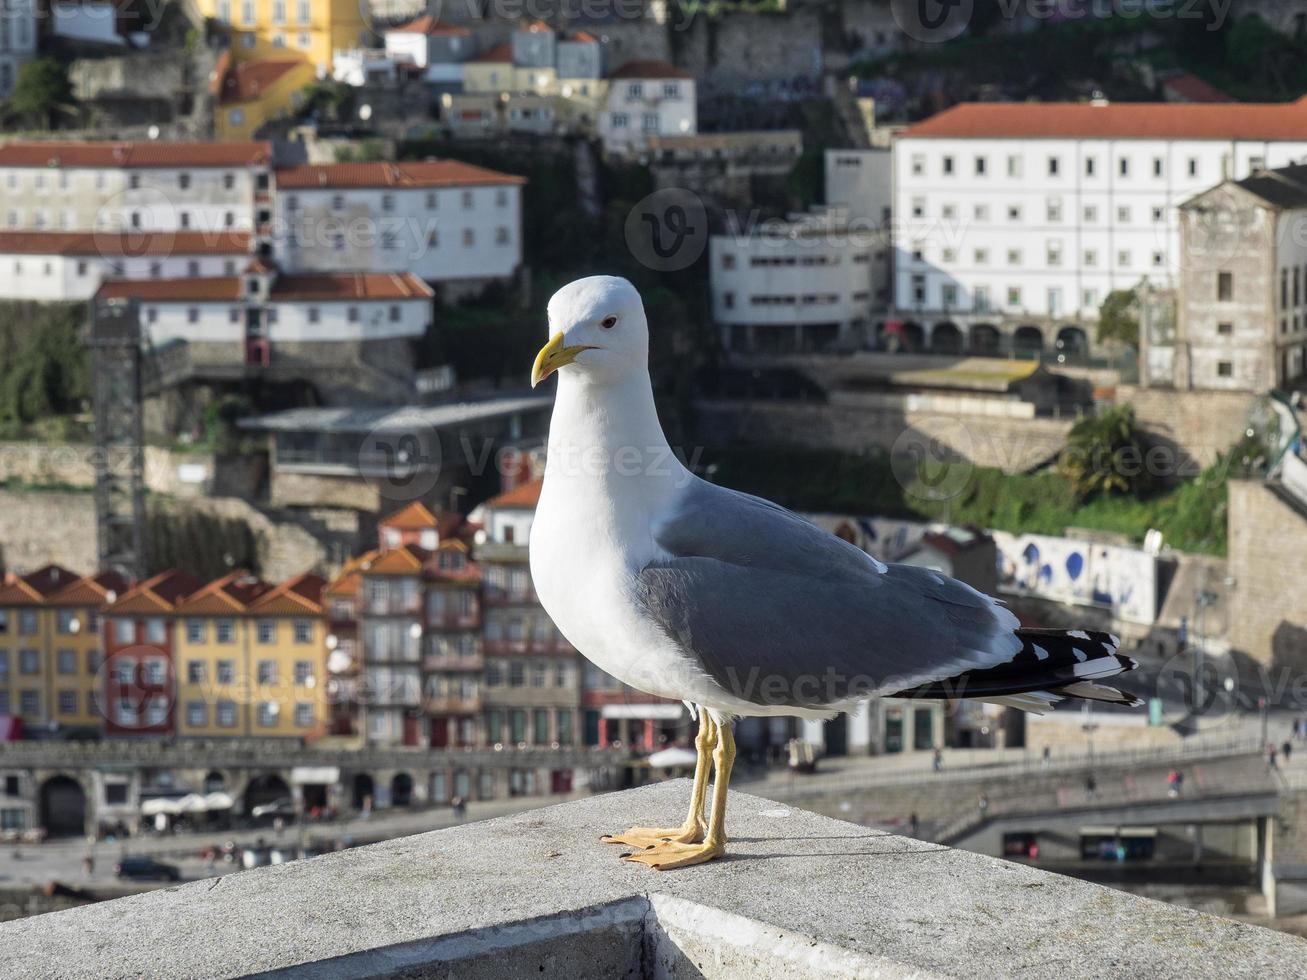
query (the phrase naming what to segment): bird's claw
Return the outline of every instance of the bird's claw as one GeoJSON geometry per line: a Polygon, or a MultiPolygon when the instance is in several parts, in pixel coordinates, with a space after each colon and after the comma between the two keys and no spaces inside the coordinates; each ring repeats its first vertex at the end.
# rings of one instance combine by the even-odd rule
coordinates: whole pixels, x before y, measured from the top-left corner
{"type": "Polygon", "coordinates": [[[665,871],[705,863],[720,857],[725,853],[725,846],[721,843],[683,843],[671,841],[663,841],[643,851],[623,854],[622,860],[643,864],[656,870],[665,871]]]}
{"type": "Polygon", "coordinates": [[[615,843],[638,848],[649,848],[668,842],[690,844],[697,843],[703,840],[706,830],[701,824],[689,827],[685,826],[674,828],[654,828],[634,827],[620,834],[603,836],[600,840],[604,843],[615,843]]]}

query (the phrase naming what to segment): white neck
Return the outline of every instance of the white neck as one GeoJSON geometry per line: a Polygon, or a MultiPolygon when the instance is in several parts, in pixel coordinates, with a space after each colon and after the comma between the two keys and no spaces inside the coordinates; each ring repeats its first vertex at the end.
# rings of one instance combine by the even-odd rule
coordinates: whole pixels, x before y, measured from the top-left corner
{"type": "Polygon", "coordinates": [[[611,501],[615,510],[626,511],[625,517],[633,517],[631,510],[645,511],[668,499],[689,481],[689,474],[671,451],[657,416],[650,379],[647,371],[632,371],[615,381],[598,384],[566,369],[559,371],[559,383],[551,422],[546,467],[546,484],[565,484],[588,497],[600,490],[599,499],[611,501]]]}

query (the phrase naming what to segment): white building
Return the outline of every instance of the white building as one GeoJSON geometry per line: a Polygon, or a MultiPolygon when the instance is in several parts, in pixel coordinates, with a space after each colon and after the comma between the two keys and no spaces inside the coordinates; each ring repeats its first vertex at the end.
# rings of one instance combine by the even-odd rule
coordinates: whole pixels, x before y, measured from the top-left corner
{"type": "Polygon", "coordinates": [[[110,280],[102,285],[96,297],[103,301],[130,301],[138,304],[144,337],[156,348],[178,341],[200,346],[207,360],[227,360],[237,364],[275,366],[280,355],[298,356],[336,344],[358,344],[420,338],[432,320],[432,289],[410,274],[281,275],[256,260],[236,276],[147,280],[110,280]]]}
{"type": "Polygon", "coordinates": [[[830,207],[841,209],[847,214],[850,228],[874,235],[875,249],[872,260],[872,300],[874,308],[881,310],[888,308],[892,300],[893,282],[892,216],[893,212],[893,154],[887,149],[843,149],[825,151],[824,166],[826,204],[830,207]]]}
{"type": "Polygon", "coordinates": [[[521,262],[521,189],[526,179],[454,161],[431,161],[408,163],[354,163],[296,166],[276,171],[274,256],[287,273],[322,272],[408,273],[454,291],[513,276],[521,262]]]}
{"type": "Polygon", "coordinates": [[[710,274],[714,319],[722,331],[723,346],[730,350],[784,352],[857,347],[870,320],[872,301],[872,266],[877,246],[877,235],[848,228],[847,215],[836,208],[819,214],[793,216],[787,221],[767,222],[755,229],[736,230],[710,238],[710,274]]]}
{"type": "Polygon", "coordinates": [[[1179,203],[1225,179],[1307,158],[1307,99],[1288,104],[961,104],[901,132],[894,144],[895,269],[894,304],[910,343],[994,353],[1008,346],[1037,349],[1057,343],[1063,350],[1088,346],[1088,324],[1109,292],[1141,283],[1171,284],[1179,268],[1179,203]]]}
{"type": "Polygon", "coordinates": [[[337,49],[333,54],[332,69],[333,80],[348,85],[356,87],[381,84],[394,84],[399,80],[400,63],[386,53],[370,48],[337,49]]]}
{"type": "Polygon", "coordinates": [[[148,279],[235,276],[249,264],[253,240],[249,232],[56,232],[0,232],[0,299],[43,301],[89,301],[104,280],[112,278],[148,279]]]}
{"type": "Polygon", "coordinates": [[[250,230],[270,219],[271,144],[264,142],[166,142],[16,141],[0,146],[0,230],[114,231],[119,230],[250,230]]]}
{"type": "Polygon", "coordinates": [[[384,31],[384,53],[397,64],[406,64],[422,70],[424,80],[431,84],[460,87],[463,83],[462,63],[476,53],[476,40],[468,28],[442,22],[430,14],[425,14],[410,22],[384,31]]]}
{"type": "Polygon", "coordinates": [[[8,98],[22,66],[36,55],[36,0],[0,0],[0,98],[8,98]]]}
{"type": "Polygon", "coordinates": [[[652,60],[628,61],[608,76],[607,102],[599,116],[599,134],[607,152],[626,153],[645,151],[649,136],[691,135],[697,133],[697,101],[695,80],[690,74],[664,61],[652,60]]]}

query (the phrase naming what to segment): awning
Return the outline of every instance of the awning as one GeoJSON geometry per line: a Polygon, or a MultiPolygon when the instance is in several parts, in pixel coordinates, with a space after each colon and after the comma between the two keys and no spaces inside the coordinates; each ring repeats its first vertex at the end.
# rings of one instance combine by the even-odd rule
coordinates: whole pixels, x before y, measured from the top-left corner
{"type": "Polygon", "coordinates": [[[601,717],[607,719],[676,720],[684,716],[684,707],[679,704],[664,704],[658,703],[648,704],[629,703],[602,706],[601,717]]]}
{"type": "Polygon", "coordinates": [[[292,768],[290,781],[294,785],[333,785],[340,781],[340,771],[338,767],[328,766],[298,766],[292,768]]]}

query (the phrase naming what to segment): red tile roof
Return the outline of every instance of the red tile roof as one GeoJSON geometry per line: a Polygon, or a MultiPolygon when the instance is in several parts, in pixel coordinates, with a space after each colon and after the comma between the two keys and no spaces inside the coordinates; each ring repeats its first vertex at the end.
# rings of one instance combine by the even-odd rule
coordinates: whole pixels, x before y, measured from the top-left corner
{"type": "MultiPolygon", "coordinates": [[[[427,300],[435,294],[426,283],[409,273],[385,274],[342,274],[280,276],[273,281],[270,298],[274,302],[303,301],[325,302],[359,300],[427,300]]],[[[102,298],[162,302],[238,302],[242,296],[242,278],[231,276],[138,280],[109,280],[102,284],[98,295],[102,298]]]]}
{"type": "Polygon", "coordinates": [[[1237,101],[1192,73],[1185,72],[1163,81],[1162,86],[1164,93],[1175,97],[1172,101],[1194,103],[1231,103],[1237,101]]]}
{"type": "Polygon", "coordinates": [[[495,46],[484,52],[470,59],[471,62],[488,63],[512,63],[512,47],[510,43],[505,42],[495,46]]]}
{"type": "Polygon", "coordinates": [[[207,584],[198,590],[189,594],[177,604],[177,611],[187,614],[213,614],[240,613],[246,611],[250,604],[273,587],[245,570],[236,570],[207,584]]]}
{"type": "Polygon", "coordinates": [[[0,605],[27,605],[43,603],[47,598],[79,580],[79,575],[55,564],[48,564],[28,574],[17,578],[7,583],[0,591],[0,605]]]}
{"type": "Polygon", "coordinates": [[[961,103],[901,132],[899,137],[1023,138],[1084,138],[1224,140],[1307,140],[1307,97],[1291,104],[1240,104],[1233,110],[1229,105],[1196,103],[961,103]]]}
{"type": "Polygon", "coordinates": [[[173,612],[177,602],[200,587],[202,583],[191,574],[177,570],[168,570],[146,580],[128,591],[106,607],[105,612],[110,615],[128,615],[142,613],[173,612]]]}
{"type": "Polygon", "coordinates": [[[363,564],[359,570],[363,575],[411,575],[421,572],[427,553],[411,545],[406,545],[398,548],[379,552],[376,557],[363,564]]]}
{"type": "Polygon", "coordinates": [[[22,254],[121,257],[133,257],[185,255],[235,255],[249,253],[253,236],[247,231],[218,230],[214,231],[146,231],[124,232],[0,231],[0,254],[22,254]]]}
{"type": "Polygon", "coordinates": [[[322,610],[321,600],[327,584],[323,578],[313,573],[303,573],[284,582],[255,599],[250,605],[250,612],[257,615],[290,615],[319,614],[322,610]]]}
{"type": "Polygon", "coordinates": [[[402,25],[388,29],[392,32],[421,34],[429,36],[470,36],[471,32],[468,28],[456,25],[444,24],[432,15],[425,15],[402,25]]]}
{"type": "Polygon", "coordinates": [[[320,301],[429,299],[435,292],[425,283],[410,273],[388,274],[343,274],[280,276],[273,283],[271,297],[272,301],[313,300],[320,301]]]}
{"type": "Polygon", "coordinates": [[[534,509],[538,504],[543,484],[543,476],[529,481],[520,485],[485,502],[483,506],[492,509],[498,508],[507,509],[534,509]]]}
{"type": "Polygon", "coordinates": [[[379,521],[379,526],[399,530],[413,530],[436,529],[440,526],[437,518],[426,505],[419,501],[415,501],[392,513],[379,521]]]}
{"type": "Polygon", "coordinates": [[[617,79],[662,79],[666,78],[687,79],[693,79],[694,75],[663,60],[651,59],[630,60],[612,72],[609,77],[617,79]]]}
{"type": "Polygon", "coordinates": [[[219,104],[224,105],[240,104],[258,99],[271,87],[291,72],[304,69],[307,63],[298,59],[260,59],[251,61],[243,61],[215,69],[215,73],[221,71],[216,84],[219,104]]]}
{"type": "Polygon", "coordinates": [[[64,606],[86,606],[95,607],[114,601],[118,596],[128,591],[131,582],[118,572],[108,571],[82,577],[49,597],[49,604],[64,606]]]}
{"type": "Polygon", "coordinates": [[[383,162],[304,165],[284,168],[276,170],[276,183],[279,190],[298,189],[358,187],[439,187],[525,184],[525,178],[453,160],[432,160],[417,162],[383,162]]]}
{"type": "Polygon", "coordinates": [[[272,158],[271,144],[265,141],[241,142],[175,142],[153,141],[128,142],[92,141],[13,141],[0,146],[0,167],[41,167],[177,168],[268,166],[272,158]]]}

